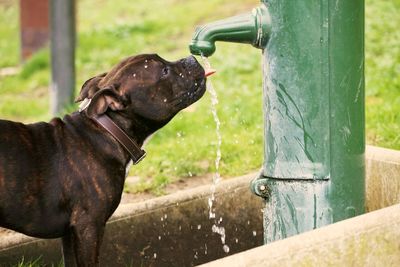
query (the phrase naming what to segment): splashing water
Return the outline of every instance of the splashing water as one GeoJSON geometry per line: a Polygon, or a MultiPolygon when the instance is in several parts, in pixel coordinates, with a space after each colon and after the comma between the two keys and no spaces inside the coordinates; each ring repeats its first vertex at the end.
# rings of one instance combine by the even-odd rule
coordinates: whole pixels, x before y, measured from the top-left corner
{"type": "MultiPolygon", "coordinates": [[[[229,252],[229,247],[225,243],[226,236],[224,227],[220,226],[222,222],[222,217],[217,222],[216,218],[216,214],[214,205],[216,188],[221,180],[219,169],[221,157],[221,151],[222,137],[220,131],[220,126],[221,124],[218,115],[216,107],[218,103],[218,97],[216,92],[209,78],[207,81],[207,90],[210,94],[211,98],[211,109],[212,113],[216,126],[217,143],[217,147],[215,163],[215,172],[213,176],[213,183],[211,187],[211,195],[208,199],[209,213],[209,219],[214,219],[214,223],[212,227],[212,232],[216,233],[220,235],[223,246],[223,250],[227,253],[229,252]]],[[[211,69],[210,63],[207,58],[201,55],[203,61],[206,69],[211,69]]]]}

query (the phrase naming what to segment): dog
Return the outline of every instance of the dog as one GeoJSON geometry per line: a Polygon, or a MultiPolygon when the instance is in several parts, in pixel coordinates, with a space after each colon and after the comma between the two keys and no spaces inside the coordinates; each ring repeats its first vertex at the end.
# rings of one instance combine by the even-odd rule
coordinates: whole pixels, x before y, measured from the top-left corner
{"type": "Polygon", "coordinates": [[[165,125],[180,111],[200,99],[206,90],[206,79],[204,69],[193,56],[170,63],[155,54],[143,54],[125,59],[112,68],[109,72],[93,77],[84,83],[76,102],[82,102],[79,112],[75,112],[64,117],[52,119],[49,123],[41,122],[27,125],[0,119],[0,226],[39,238],[62,238],[62,249],[65,266],[99,266],[99,251],[106,223],[109,218],[119,205],[126,176],[126,169],[132,161],[137,164],[146,154],[141,148],[146,138],[165,125]]]}

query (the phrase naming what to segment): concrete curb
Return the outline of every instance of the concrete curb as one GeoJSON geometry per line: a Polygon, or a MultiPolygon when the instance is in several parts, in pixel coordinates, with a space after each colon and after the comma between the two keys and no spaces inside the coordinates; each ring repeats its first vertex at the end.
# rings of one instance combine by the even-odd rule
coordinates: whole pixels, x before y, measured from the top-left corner
{"type": "Polygon", "coordinates": [[[399,266],[400,260],[400,205],[395,205],[390,207],[386,208],[343,221],[305,233],[250,250],[206,264],[200,266],[209,267],[225,266],[236,267],[259,266],[305,266],[309,267],[318,266],[399,266]]]}
{"type": "Polygon", "coordinates": [[[367,146],[366,153],[366,172],[367,176],[366,183],[366,203],[367,211],[372,211],[400,203],[400,151],[371,146],[367,146]]]}

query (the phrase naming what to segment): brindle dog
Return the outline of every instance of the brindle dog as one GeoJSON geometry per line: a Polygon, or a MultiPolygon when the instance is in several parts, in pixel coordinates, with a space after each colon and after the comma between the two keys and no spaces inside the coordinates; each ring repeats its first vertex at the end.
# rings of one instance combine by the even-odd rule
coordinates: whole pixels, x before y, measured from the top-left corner
{"type": "Polygon", "coordinates": [[[193,56],[174,62],[169,62],[154,54],[146,54],[127,58],[112,68],[110,72],[89,79],[83,86],[77,101],[92,99],[83,111],[70,114],[61,119],[56,118],[47,123],[41,122],[27,125],[0,119],[0,226],[8,228],[34,237],[45,238],[55,238],[62,237],[63,251],[65,266],[99,266],[99,250],[106,222],[116,209],[120,201],[126,174],[126,168],[131,160],[130,154],[119,142],[93,118],[106,114],[140,147],[146,138],[169,122],[178,112],[201,98],[205,91],[206,78],[204,70],[193,56]]]}

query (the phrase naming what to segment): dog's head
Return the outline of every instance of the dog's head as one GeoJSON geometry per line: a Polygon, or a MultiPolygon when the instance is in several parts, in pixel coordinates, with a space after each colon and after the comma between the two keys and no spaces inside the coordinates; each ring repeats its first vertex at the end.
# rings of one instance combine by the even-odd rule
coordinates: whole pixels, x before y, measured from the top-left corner
{"type": "Polygon", "coordinates": [[[194,57],[190,56],[175,62],[169,62],[154,54],[145,54],[127,58],[112,68],[110,72],[101,74],[86,81],[82,87],[80,94],[76,100],[78,102],[88,99],[91,100],[85,111],[89,117],[98,116],[110,110],[129,116],[139,116],[145,119],[161,123],[169,121],[176,113],[200,99],[204,93],[206,88],[206,80],[204,70],[194,57]]]}

